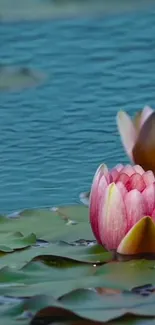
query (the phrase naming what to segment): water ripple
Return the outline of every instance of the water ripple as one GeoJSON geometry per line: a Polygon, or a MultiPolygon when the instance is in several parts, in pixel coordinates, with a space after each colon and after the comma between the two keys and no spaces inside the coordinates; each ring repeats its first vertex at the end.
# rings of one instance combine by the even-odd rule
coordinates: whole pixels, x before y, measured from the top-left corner
{"type": "Polygon", "coordinates": [[[128,160],[121,145],[115,122],[116,112],[120,109],[126,109],[131,115],[146,104],[154,105],[155,71],[155,42],[153,36],[155,31],[154,18],[155,9],[150,12],[140,12],[97,19],[93,18],[56,22],[6,24],[1,26],[0,34],[1,42],[0,63],[8,65],[26,65],[45,72],[49,77],[45,84],[37,88],[11,94],[1,94],[0,124],[1,128],[0,157],[0,204],[1,210],[7,212],[33,206],[50,206],[77,201],[79,193],[89,189],[93,174],[99,163],[106,162],[111,167],[119,161],[127,162],[128,160]]]}

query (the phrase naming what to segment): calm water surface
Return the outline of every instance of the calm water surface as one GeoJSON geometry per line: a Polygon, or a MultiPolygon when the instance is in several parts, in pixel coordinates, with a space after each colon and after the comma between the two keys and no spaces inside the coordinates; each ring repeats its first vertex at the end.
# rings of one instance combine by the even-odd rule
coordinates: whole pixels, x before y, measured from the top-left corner
{"type": "Polygon", "coordinates": [[[155,37],[154,10],[107,17],[78,19],[74,20],[32,22],[0,25],[0,37],[1,43],[0,62],[4,64],[24,65],[41,70],[47,74],[48,78],[45,84],[38,87],[12,93],[5,92],[1,93],[0,108],[0,128],[1,132],[0,151],[0,209],[5,212],[17,210],[25,207],[46,206],[78,202],[79,192],[89,189],[93,174],[98,165],[104,161],[111,167],[118,162],[129,162],[123,151],[117,130],[115,120],[116,112],[120,109],[126,109],[131,115],[146,104],[155,106],[155,37]]]}

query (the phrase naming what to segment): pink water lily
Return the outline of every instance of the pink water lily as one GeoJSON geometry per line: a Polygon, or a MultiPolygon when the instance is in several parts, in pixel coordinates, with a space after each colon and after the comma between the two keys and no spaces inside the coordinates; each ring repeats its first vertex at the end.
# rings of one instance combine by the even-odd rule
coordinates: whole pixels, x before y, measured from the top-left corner
{"type": "Polygon", "coordinates": [[[147,106],[143,110],[143,111],[138,113],[133,121],[130,118],[124,111],[120,111],[117,115],[117,122],[119,131],[121,136],[122,142],[128,155],[133,162],[142,166],[146,170],[152,170],[155,174],[155,112],[151,107],[147,106]]]}
{"type": "Polygon", "coordinates": [[[141,166],[137,165],[132,166],[130,165],[118,165],[110,171],[108,170],[107,166],[103,164],[96,171],[93,181],[90,194],[90,202],[89,206],[90,212],[90,221],[93,232],[98,242],[109,250],[115,250],[119,253],[129,255],[143,253],[155,253],[155,178],[152,171],[145,172],[141,166]]]}

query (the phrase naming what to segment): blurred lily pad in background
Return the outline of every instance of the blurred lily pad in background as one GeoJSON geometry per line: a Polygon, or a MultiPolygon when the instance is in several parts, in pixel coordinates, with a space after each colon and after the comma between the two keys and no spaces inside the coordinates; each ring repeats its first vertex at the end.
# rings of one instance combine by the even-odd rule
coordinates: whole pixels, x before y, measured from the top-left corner
{"type": "Polygon", "coordinates": [[[0,65],[0,91],[15,91],[33,86],[36,86],[44,81],[46,77],[45,77],[44,73],[38,71],[34,71],[29,68],[25,67],[18,67],[6,66],[0,65]]]}
{"type": "Polygon", "coordinates": [[[28,1],[20,0],[0,0],[0,21],[17,20],[30,20],[54,18],[59,18],[70,17],[83,14],[114,13],[125,11],[132,10],[146,6],[153,4],[155,0],[133,0],[129,1],[125,0],[112,0],[108,1],[104,0],[95,0],[97,1],[89,0],[26,0],[28,1]]]}

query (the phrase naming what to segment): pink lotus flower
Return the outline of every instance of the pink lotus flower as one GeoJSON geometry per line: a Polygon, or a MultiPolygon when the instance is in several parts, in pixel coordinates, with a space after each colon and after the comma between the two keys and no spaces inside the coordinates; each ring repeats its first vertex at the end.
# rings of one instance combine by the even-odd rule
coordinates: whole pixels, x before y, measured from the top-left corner
{"type": "Polygon", "coordinates": [[[152,170],[155,174],[155,113],[151,107],[147,106],[143,110],[143,111],[138,113],[133,121],[130,118],[127,113],[122,111],[117,114],[117,122],[119,131],[121,136],[122,142],[128,155],[133,162],[142,166],[146,170],[152,170]]]}
{"type": "Polygon", "coordinates": [[[142,167],[138,165],[133,166],[129,165],[118,165],[109,172],[107,166],[103,164],[96,171],[93,181],[90,194],[90,202],[89,206],[90,210],[90,221],[93,232],[99,244],[103,245],[107,250],[117,250],[118,253],[129,255],[143,253],[155,253],[155,178],[153,172],[151,171],[144,172],[142,167]]]}

